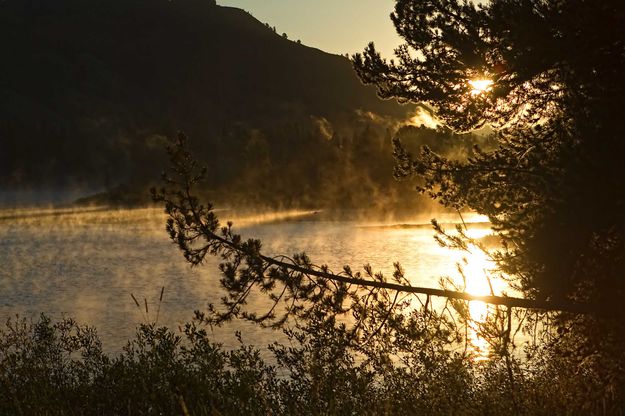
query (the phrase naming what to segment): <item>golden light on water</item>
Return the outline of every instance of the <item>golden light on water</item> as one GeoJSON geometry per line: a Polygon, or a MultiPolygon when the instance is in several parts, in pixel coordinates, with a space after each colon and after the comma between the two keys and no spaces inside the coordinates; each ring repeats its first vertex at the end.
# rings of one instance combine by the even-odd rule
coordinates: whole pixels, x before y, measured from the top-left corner
{"type": "MultiPolygon", "coordinates": [[[[484,252],[476,247],[468,258],[464,271],[466,278],[466,291],[471,294],[476,295],[487,295],[491,294],[491,284],[488,279],[488,270],[493,268],[493,264],[484,252]]],[[[480,301],[471,301],[469,304],[469,316],[472,321],[469,325],[468,336],[476,354],[476,360],[484,360],[488,358],[489,348],[488,342],[478,334],[478,325],[487,319],[488,311],[488,305],[480,301]]]]}
{"type": "Polygon", "coordinates": [[[303,219],[307,217],[313,217],[323,211],[319,210],[285,210],[287,211],[264,212],[253,214],[235,213],[234,218],[236,226],[246,226],[254,224],[260,224],[281,221],[303,219]]]}
{"type": "MultiPolygon", "coordinates": [[[[490,278],[491,272],[495,268],[495,264],[483,250],[476,246],[469,246],[471,253],[464,253],[463,256],[462,268],[466,279],[466,292],[474,295],[499,295],[505,288],[505,283],[500,280],[490,278]]],[[[486,303],[479,301],[471,301],[469,304],[469,317],[471,321],[469,325],[468,337],[475,353],[475,360],[484,360],[488,359],[490,347],[487,340],[479,336],[479,324],[485,322],[489,313],[489,307],[486,303]]],[[[491,230],[483,229],[475,229],[468,232],[472,238],[480,238],[489,234],[491,230]]]]}
{"type": "Polygon", "coordinates": [[[468,83],[472,88],[471,95],[478,95],[491,90],[492,89],[493,81],[489,79],[477,79],[473,80],[469,80],[468,83]]]}
{"type": "MultiPolygon", "coordinates": [[[[0,274],[6,281],[24,281],[29,283],[20,287],[7,304],[29,305],[31,297],[28,291],[31,287],[44,294],[35,307],[41,310],[63,311],[105,329],[107,335],[107,342],[116,345],[131,336],[131,332],[120,332],[119,325],[127,323],[128,306],[135,310],[128,293],[143,294],[165,285],[172,299],[186,299],[178,304],[169,302],[167,314],[161,314],[164,323],[177,325],[188,317],[189,304],[198,309],[205,305],[207,293],[213,294],[216,290],[214,275],[219,260],[210,260],[206,267],[192,273],[163,234],[164,215],[161,209],[153,208],[118,210],[101,207],[89,207],[77,209],[24,209],[0,210],[0,233],[20,243],[0,253],[0,260],[5,266],[0,274]],[[49,254],[30,261],[30,245],[49,254]],[[92,275],[105,275],[108,279],[101,285],[94,286],[92,275]],[[109,313],[111,299],[115,299],[117,311],[109,313]],[[61,269],[55,266],[60,263],[70,265],[61,269]],[[145,264],[144,258],[154,259],[145,264]]],[[[467,252],[441,247],[432,240],[431,226],[423,222],[377,226],[356,226],[354,222],[339,222],[318,220],[324,213],[310,210],[298,210],[262,213],[244,212],[222,209],[217,215],[233,219],[237,230],[242,230],[243,235],[263,238],[265,252],[273,254],[305,249],[313,258],[337,260],[329,266],[339,271],[343,264],[354,264],[365,257],[388,276],[393,272],[382,267],[388,264],[389,253],[405,267],[407,278],[413,278],[414,286],[435,287],[441,276],[453,278],[458,287],[477,295],[489,295],[491,291],[487,276],[495,267],[487,253],[472,245],[467,252]],[[457,272],[456,263],[461,264],[467,281],[465,285],[457,272]]],[[[479,336],[480,326],[495,311],[493,307],[480,302],[470,302],[468,306],[467,349],[474,361],[489,360],[492,348],[487,340],[479,336]]],[[[488,239],[480,240],[492,233],[486,217],[466,213],[463,217],[466,235],[488,245],[488,239]]],[[[505,282],[494,278],[492,282],[494,294],[510,290],[505,282]]],[[[260,296],[249,302],[252,308],[263,312],[267,306],[260,296]]],[[[259,345],[269,345],[272,335],[258,335],[259,345]]],[[[432,299],[432,309],[442,306],[443,298],[432,299]]],[[[442,223],[453,224],[457,219],[456,215],[449,215],[442,223]]],[[[0,312],[9,310],[8,306],[0,306],[0,312]]]]}

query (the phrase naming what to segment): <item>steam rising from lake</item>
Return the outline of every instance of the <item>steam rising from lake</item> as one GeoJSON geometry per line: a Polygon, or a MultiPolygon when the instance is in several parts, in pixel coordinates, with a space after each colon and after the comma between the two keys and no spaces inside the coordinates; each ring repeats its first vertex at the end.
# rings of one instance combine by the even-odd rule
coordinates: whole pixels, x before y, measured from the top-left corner
{"type": "MultiPolygon", "coordinates": [[[[137,324],[146,319],[145,312],[138,309],[130,295],[134,294],[140,300],[147,299],[150,321],[155,318],[161,287],[165,287],[163,301],[160,310],[159,323],[175,328],[191,319],[195,309],[203,310],[209,302],[218,303],[221,293],[218,287],[219,272],[216,258],[211,258],[202,266],[191,269],[164,232],[165,216],[159,208],[119,210],[92,207],[83,209],[0,210],[0,320],[17,314],[34,319],[43,312],[55,318],[66,316],[74,317],[80,322],[96,326],[107,351],[118,351],[132,335],[137,324]]],[[[367,221],[333,221],[317,211],[291,211],[256,215],[240,215],[234,218],[235,230],[245,237],[261,238],[265,254],[291,254],[304,251],[318,264],[327,263],[332,270],[339,271],[348,263],[356,270],[366,263],[390,276],[393,262],[399,261],[406,271],[406,276],[416,286],[438,287],[440,276],[458,277],[457,263],[462,261],[463,254],[442,248],[433,240],[433,230],[424,223],[409,222],[400,224],[374,223],[367,221]]],[[[276,340],[279,334],[249,324],[236,322],[215,332],[215,338],[229,346],[234,345],[233,330],[241,330],[244,341],[263,347],[276,340]]],[[[489,227],[478,218],[465,218],[470,232],[479,237],[489,233],[489,227]]],[[[467,265],[471,279],[481,280],[479,266],[473,269],[469,258],[467,265]]],[[[252,307],[262,310],[266,307],[265,299],[252,299],[252,307]]],[[[217,214],[225,220],[233,213],[222,211],[217,214]]],[[[441,218],[441,222],[458,221],[457,217],[441,218]]],[[[473,287],[480,291],[480,283],[473,283],[473,287]]],[[[497,291],[505,289],[499,284],[497,291]]]]}

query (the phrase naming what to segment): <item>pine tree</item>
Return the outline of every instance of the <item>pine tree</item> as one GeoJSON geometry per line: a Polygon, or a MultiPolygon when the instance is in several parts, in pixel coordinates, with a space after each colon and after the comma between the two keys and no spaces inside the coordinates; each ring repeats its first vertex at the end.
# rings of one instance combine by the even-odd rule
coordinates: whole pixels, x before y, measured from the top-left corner
{"type": "Polygon", "coordinates": [[[625,67],[625,33],[620,29],[625,22],[625,8],[620,1],[525,1],[497,0],[478,6],[468,2],[449,0],[414,1],[398,0],[392,18],[398,32],[406,42],[396,52],[396,62],[382,59],[372,43],[364,52],[353,57],[354,65],[363,82],[377,85],[381,97],[429,104],[446,125],[458,131],[468,131],[488,124],[498,129],[498,147],[491,151],[477,149],[472,157],[464,161],[451,161],[425,148],[416,158],[408,155],[397,141],[397,176],[402,178],[415,175],[424,179],[422,190],[446,206],[456,208],[468,207],[487,215],[507,245],[499,260],[502,270],[516,277],[516,282],[528,295],[548,299],[571,299],[593,303],[604,312],[616,309],[623,313],[622,302],[617,302],[625,292],[625,263],[622,258],[625,253],[625,191],[619,183],[625,172],[620,159],[624,149],[622,113],[625,104],[624,83],[621,75],[625,67]]]}
{"type": "Polygon", "coordinates": [[[620,390],[624,381],[620,369],[624,365],[625,265],[625,164],[621,161],[625,150],[623,113],[625,106],[625,4],[617,0],[495,0],[481,4],[457,0],[397,0],[391,19],[405,43],[396,50],[396,60],[383,60],[372,42],[364,52],[353,56],[354,67],[363,82],[377,86],[380,97],[430,104],[444,124],[457,131],[469,131],[488,124],[498,130],[498,144],[492,151],[476,148],[472,156],[464,160],[450,160],[425,147],[416,155],[409,154],[397,140],[394,151],[398,162],[395,173],[398,178],[419,178],[419,189],[446,206],[458,209],[468,207],[488,216],[504,245],[496,256],[499,267],[528,298],[548,300],[571,300],[586,304],[593,312],[586,316],[557,314],[557,336],[550,338],[559,354],[566,354],[580,368],[587,365],[593,375],[605,381],[605,392],[620,390]]]}
{"type": "MultiPolygon", "coordinates": [[[[625,188],[620,184],[625,175],[622,111],[625,106],[625,31],[625,8],[618,0],[495,0],[481,5],[459,0],[397,0],[391,19],[406,43],[396,50],[396,61],[382,59],[372,43],[363,53],[351,57],[357,73],[364,83],[376,84],[380,97],[427,104],[449,129],[466,132],[490,124],[497,132],[497,142],[487,148],[476,147],[466,159],[448,158],[424,146],[416,156],[408,153],[399,140],[395,140],[396,178],[417,177],[420,191],[439,201],[442,205],[459,210],[469,208],[488,216],[502,242],[502,248],[493,255],[501,271],[526,298],[486,297],[482,300],[506,307],[496,312],[491,330],[498,354],[505,359],[510,386],[514,386],[510,338],[512,308],[551,309],[566,311],[531,316],[531,324],[543,324],[547,352],[535,361],[558,361],[571,375],[581,371],[601,385],[594,402],[617,409],[625,396],[625,324],[621,322],[625,309],[625,188]]],[[[302,322],[320,320],[335,326],[337,315],[351,315],[354,319],[348,332],[355,345],[375,337],[386,340],[409,336],[413,320],[426,318],[425,332],[440,335],[441,325],[449,329],[442,343],[457,343],[460,328],[429,308],[430,296],[446,296],[462,315],[463,301],[475,299],[468,294],[449,290],[411,287],[398,264],[391,280],[369,269],[357,273],[348,267],[334,274],[325,266],[317,266],[303,253],[290,257],[269,257],[262,255],[260,240],[242,240],[229,225],[221,227],[210,205],[202,205],[190,190],[202,177],[181,136],[170,150],[172,166],[166,187],[153,195],[164,204],[169,215],[168,231],[189,262],[199,265],[209,253],[223,257],[221,286],[227,291],[221,309],[212,305],[200,318],[214,324],[236,317],[280,327],[292,315],[302,322]],[[246,296],[254,290],[269,297],[277,307],[260,316],[245,309],[246,296]],[[404,293],[416,293],[428,296],[423,307],[408,312],[404,293]]],[[[454,237],[437,228],[450,244],[462,247],[467,236],[454,237]]]]}

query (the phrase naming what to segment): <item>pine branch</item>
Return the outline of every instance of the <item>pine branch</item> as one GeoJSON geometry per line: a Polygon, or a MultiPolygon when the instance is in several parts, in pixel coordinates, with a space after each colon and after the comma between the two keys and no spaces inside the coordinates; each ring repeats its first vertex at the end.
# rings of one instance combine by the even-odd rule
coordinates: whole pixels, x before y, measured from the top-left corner
{"type": "MultiPolygon", "coordinates": [[[[528,309],[577,313],[588,313],[592,310],[586,305],[563,301],[553,301],[489,295],[475,295],[460,291],[413,286],[408,283],[397,264],[395,276],[396,282],[389,282],[381,274],[375,275],[365,268],[369,278],[362,277],[360,273],[353,274],[347,266],[343,274],[332,273],[325,266],[319,267],[312,265],[305,255],[291,260],[285,256],[269,257],[260,252],[260,242],[253,240],[243,242],[240,236],[232,233],[230,223],[218,233],[218,221],[210,204],[201,205],[192,192],[192,188],[202,177],[206,169],[200,169],[186,148],[186,137],[180,135],[176,143],[169,150],[172,165],[171,170],[181,180],[173,180],[165,175],[166,182],[175,186],[173,190],[162,189],[160,193],[154,192],[154,200],[165,203],[169,217],[168,228],[171,238],[180,248],[189,262],[194,265],[200,264],[208,253],[215,255],[220,254],[224,259],[234,256],[237,260],[222,270],[230,278],[229,284],[221,283],[235,301],[225,301],[230,310],[224,317],[238,313],[253,285],[269,291],[276,282],[289,287],[290,299],[313,303],[326,296],[325,300],[332,299],[332,294],[339,295],[336,308],[340,311],[341,288],[355,287],[360,289],[377,290],[381,289],[403,293],[432,296],[465,301],[480,301],[489,304],[528,309]],[[242,263],[249,267],[236,277],[242,263]],[[331,288],[327,283],[338,283],[331,288]],[[203,241],[203,245],[197,246],[197,241],[203,241]],[[302,279],[308,279],[309,283],[304,283],[302,279]]],[[[274,303],[283,298],[283,292],[274,303]]],[[[252,320],[258,320],[254,314],[252,320]]]]}

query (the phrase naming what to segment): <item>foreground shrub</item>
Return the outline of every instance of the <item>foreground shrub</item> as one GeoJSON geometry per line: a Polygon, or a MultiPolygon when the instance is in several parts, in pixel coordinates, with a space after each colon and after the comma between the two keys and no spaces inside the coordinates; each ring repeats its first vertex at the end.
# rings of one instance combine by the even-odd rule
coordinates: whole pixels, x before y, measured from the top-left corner
{"type": "Polygon", "coordinates": [[[43,314],[39,321],[11,320],[0,333],[0,415],[432,415],[487,415],[622,414],[619,388],[611,387],[611,396],[603,394],[605,385],[601,378],[570,358],[565,358],[547,346],[536,348],[525,359],[475,361],[460,353],[436,348],[437,340],[429,340],[428,348],[415,337],[412,342],[397,339],[372,342],[356,351],[350,343],[350,332],[332,320],[318,319],[286,332],[291,345],[273,345],[269,347],[276,364],[268,365],[261,357],[259,351],[242,343],[237,349],[227,350],[212,342],[205,330],[190,323],[179,333],[149,325],[140,325],[136,335],[116,358],[105,355],[95,329],[79,325],[71,319],[53,322],[43,314]]]}
{"type": "Polygon", "coordinates": [[[23,320],[9,322],[0,335],[0,414],[137,414],[273,414],[277,381],[274,368],[264,364],[257,350],[244,346],[232,351],[224,351],[220,345],[210,342],[205,331],[188,324],[180,335],[152,325],[140,325],[135,338],[129,342],[119,356],[111,358],[103,354],[100,342],[93,328],[80,326],[68,318],[54,324],[44,315],[36,324],[30,324],[23,320]]]}

